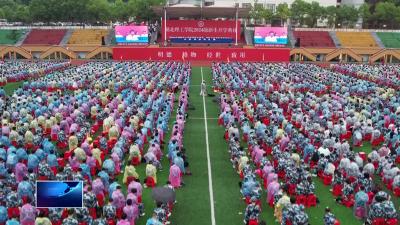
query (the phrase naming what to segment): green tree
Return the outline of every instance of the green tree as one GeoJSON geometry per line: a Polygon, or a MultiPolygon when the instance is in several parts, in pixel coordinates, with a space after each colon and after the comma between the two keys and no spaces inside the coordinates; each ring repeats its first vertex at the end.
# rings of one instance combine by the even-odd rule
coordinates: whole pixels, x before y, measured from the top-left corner
{"type": "Polygon", "coordinates": [[[90,22],[94,22],[101,21],[106,22],[110,21],[112,16],[111,17],[110,3],[106,0],[90,0],[88,4],[88,19],[90,22]]]}
{"type": "Polygon", "coordinates": [[[324,14],[324,8],[320,6],[318,2],[313,1],[310,5],[309,3],[307,8],[306,6],[306,21],[308,26],[311,27],[316,27],[318,20],[321,19],[324,14]]]}
{"type": "Polygon", "coordinates": [[[305,19],[308,11],[311,5],[303,0],[295,0],[292,4],[290,10],[291,8],[290,16],[291,14],[291,19],[296,22],[301,26],[305,24],[305,19]]]}
{"type": "Polygon", "coordinates": [[[354,27],[354,26],[358,19],[358,10],[353,6],[343,5],[337,9],[336,19],[337,25],[341,27],[354,27]]]}
{"type": "MultiPolygon", "coordinates": [[[[133,3],[132,7],[130,7],[132,10],[136,20],[140,22],[143,21],[152,21],[158,18],[154,13],[152,9],[152,6],[161,5],[165,4],[165,0],[131,0],[134,2],[133,3]]],[[[131,2],[130,0],[129,3],[131,2]]]]}
{"type": "Polygon", "coordinates": [[[324,9],[324,16],[323,14],[322,18],[327,20],[327,23],[328,27],[334,27],[336,22],[336,16],[337,10],[336,6],[329,6],[324,9]]]}
{"type": "Polygon", "coordinates": [[[3,9],[1,7],[0,10],[0,18],[3,19],[5,18],[5,13],[3,9]]]}
{"type": "Polygon", "coordinates": [[[264,8],[261,4],[257,4],[257,1],[255,1],[255,3],[250,12],[250,18],[254,19],[256,23],[261,21],[264,20],[265,22],[269,22],[272,18],[273,16],[273,12],[269,9],[264,8]]]}
{"type": "Polygon", "coordinates": [[[23,22],[30,22],[32,21],[29,9],[29,7],[25,5],[18,5],[16,9],[14,20],[14,21],[23,22]]]}
{"type": "Polygon", "coordinates": [[[281,26],[284,25],[285,21],[290,17],[290,11],[289,7],[287,3],[282,3],[277,6],[275,16],[280,19],[281,23],[281,26]]]}
{"type": "Polygon", "coordinates": [[[373,19],[373,14],[371,12],[371,5],[367,3],[362,4],[358,10],[359,12],[359,16],[363,21],[363,27],[366,27],[371,19],[373,19]]]}
{"type": "Polygon", "coordinates": [[[382,24],[388,25],[392,28],[394,27],[396,20],[395,22],[395,18],[398,18],[400,13],[400,11],[398,7],[392,2],[379,2],[376,6],[375,11],[375,15],[377,20],[382,24]]]}
{"type": "Polygon", "coordinates": [[[43,21],[43,22],[55,20],[58,18],[56,17],[61,17],[61,12],[57,11],[56,8],[59,3],[58,3],[54,0],[32,0],[30,3],[29,7],[30,15],[32,21],[43,21]],[[55,3],[56,5],[53,4],[55,3]]]}

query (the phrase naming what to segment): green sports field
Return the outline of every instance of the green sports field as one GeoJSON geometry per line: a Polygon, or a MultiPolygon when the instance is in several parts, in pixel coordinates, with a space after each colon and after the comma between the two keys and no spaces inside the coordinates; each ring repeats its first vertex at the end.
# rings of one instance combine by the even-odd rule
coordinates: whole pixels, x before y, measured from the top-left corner
{"type": "MultiPolygon", "coordinates": [[[[211,91],[212,80],[211,67],[193,67],[192,72],[189,101],[190,105],[188,112],[189,116],[185,125],[184,143],[193,175],[184,177],[185,186],[177,191],[177,203],[172,211],[171,224],[178,225],[238,225],[243,224],[243,213],[246,206],[239,191],[239,177],[233,168],[229,158],[228,147],[223,137],[225,129],[217,125],[217,120],[219,113],[219,105],[214,102],[212,97],[200,97],[200,84],[203,78],[211,91]]],[[[320,201],[317,207],[307,209],[311,225],[322,225],[325,206],[329,206],[343,225],[361,225],[362,223],[353,216],[352,210],[336,203],[328,187],[323,185],[319,179],[315,178],[316,194],[320,201]]],[[[155,205],[150,196],[151,190],[146,188],[143,193],[146,215],[138,220],[138,225],[145,225],[147,220],[151,215],[155,205]]],[[[262,219],[269,225],[278,225],[273,216],[273,209],[266,204],[266,193],[263,194],[262,219]]],[[[162,162],[164,170],[158,172],[158,185],[164,185],[168,179],[169,169],[169,162],[164,156],[162,162]]],[[[4,88],[9,95],[22,83],[10,83],[4,88]]],[[[136,168],[142,182],[145,176],[145,165],[142,164],[136,168]]],[[[371,152],[371,146],[365,142],[364,147],[354,149],[358,151],[371,152]]],[[[170,127],[174,121],[175,113],[172,113],[170,121],[170,127]]],[[[399,199],[395,198],[394,202],[399,208],[399,199]]],[[[122,175],[117,178],[122,184],[122,175]]],[[[163,153],[167,153],[165,145],[163,153]]],[[[165,138],[169,139],[169,132],[165,138]]],[[[376,182],[381,182],[376,177],[376,182]]]]}

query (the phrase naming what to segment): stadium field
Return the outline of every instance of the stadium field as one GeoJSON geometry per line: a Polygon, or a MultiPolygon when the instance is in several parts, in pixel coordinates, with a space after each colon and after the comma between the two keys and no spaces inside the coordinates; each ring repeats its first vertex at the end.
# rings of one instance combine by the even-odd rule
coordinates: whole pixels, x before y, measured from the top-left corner
{"type": "MultiPolygon", "coordinates": [[[[189,116],[185,126],[184,145],[190,160],[190,168],[193,175],[184,177],[185,186],[177,191],[177,201],[171,219],[171,224],[183,225],[188,224],[193,225],[214,224],[223,225],[227,224],[238,225],[243,224],[243,215],[246,205],[241,198],[240,189],[238,184],[240,180],[239,175],[235,172],[229,159],[228,147],[223,137],[225,129],[217,124],[217,119],[219,115],[219,107],[212,97],[205,97],[203,103],[203,97],[199,95],[201,82],[203,77],[208,87],[208,92],[211,93],[212,76],[210,67],[193,67],[189,97],[191,106],[188,111],[189,116]],[[210,204],[210,196],[209,179],[210,173],[212,178],[212,191],[214,200],[213,205],[210,204]],[[208,132],[209,155],[211,174],[208,168],[207,147],[206,136],[208,132]],[[213,219],[211,215],[213,206],[215,213],[213,219]],[[206,118],[204,111],[204,103],[206,108],[206,118]],[[205,127],[205,120],[207,124],[207,131],[205,127]]],[[[347,208],[335,202],[329,186],[324,186],[320,179],[314,178],[316,186],[316,194],[320,201],[319,205],[307,209],[310,219],[310,224],[323,224],[323,218],[325,207],[329,206],[333,212],[343,224],[362,225],[361,221],[356,219],[351,208],[347,208]]],[[[273,209],[266,204],[266,193],[263,193],[263,201],[261,218],[269,224],[278,225],[273,214],[273,209]]],[[[150,197],[150,192],[148,188],[144,193],[146,213],[151,213],[154,206],[150,197]]],[[[164,170],[158,173],[161,184],[167,181],[168,172],[164,170]]],[[[355,149],[367,153],[371,152],[371,145],[366,142],[363,147],[355,149]]],[[[139,170],[141,177],[144,177],[144,165],[140,165],[139,170]]],[[[145,220],[140,218],[138,225],[145,224],[145,220]]],[[[163,159],[164,168],[168,165],[167,159],[163,159]]],[[[399,208],[399,201],[396,197],[394,202],[399,208]]]]}
{"type": "MultiPolygon", "coordinates": [[[[217,124],[217,119],[219,115],[219,106],[213,97],[203,97],[199,95],[202,79],[207,83],[208,93],[212,93],[212,76],[210,67],[192,67],[192,74],[190,84],[190,88],[188,118],[185,125],[184,146],[190,161],[190,169],[193,175],[184,177],[185,186],[177,190],[177,201],[170,219],[171,224],[182,225],[203,225],[207,224],[216,225],[238,225],[243,224],[243,215],[246,205],[242,198],[238,184],[240,180],[239,176],[233,168],[229,158],[228,147],[223,137],[225,129],[217,124]]],[[[341,222],[341,224],[361,225],[362,221],[356,219],[351,208],[347,208],[337,203],[329,190],[330,186],[324,186],[318,177],[313,179],[316,185],[316,195],[319,199],[319,204],[306,210],[310,219],[310,224],[314,225],[323,224],[324,209],[328,206],[341,222]]],[[[143,199],[146,215],[138,220],[138,225],[145,225],[148,217],[152,214],[155,204],[151,197],[151,189],[143,189],[143,199]]],[[[261,219],[269,224],[278,225],[273,214],[273,209],[265,203],[266,193],[262,193],[262,209],[261,219]]],[[[169,165],[168,159],[164,156],[162,162],[164,170],[158,172],[158,184],[163,185],[168,181],[169,165]]],[[[22,83],[9,83],[4,88],[9,96],[22,83]]],[[[362,147],[354,149],[358,151],[371,152],[372,146],[366,142],[362,147]]],[[[142,180],[145,176],[145,163],[136,168],[142,180]]],[[[393,196],[396,209],[400,206],[399,199],[393,196]]],[[[122,182],[122,175],[118,175],[118,181],[122,182]]],[[[168,126],[172,127],[172,118],[168,126]]],[[[166,145],[163,154],[167,153],[166,145]]],[[[122,190],[126,193],[125,185],[122,190]]],[[[376,178],[375,182],[382,182],[376,178]]],[[[167,137],[171,136],[168,132],[167,137]]]]}

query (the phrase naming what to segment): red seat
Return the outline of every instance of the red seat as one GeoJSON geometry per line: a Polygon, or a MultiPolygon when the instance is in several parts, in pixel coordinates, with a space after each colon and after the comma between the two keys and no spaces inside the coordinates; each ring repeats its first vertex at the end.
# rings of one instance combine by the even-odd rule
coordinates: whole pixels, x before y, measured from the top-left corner
{"type": "Polygon", "coordinates": [[[285,171],[281,170],[282,171],[278,171],[278,178],[283,179],[284,179],[286,175],[285,171]]]}
{"type": "Polygon", "coordinates": [[[398,197],[400,197],[400,187],[398,187],[394,188],[393,192],[394,190],[394,195],[398,197]]]}
{"type": "Polygon", "coordinates": [[[150,187],[151,188],[156,186],[155,179],[154,181],[153,177],[147,177],[146,179],[146,183],[147,187],[150,187]]]}
{"type": "Polygon", "coordinates": [[[378,169],[379,165],[379,162],[378,161],[374,161],[373,164],[375,169],[378,169]]]}
{"type": "Polygon", "coordinates": [[[296,198],[296,204],[299,204],[306,205],[307,201],[307,197],[304,195],[298,195],[296,198]]]}
{"type": "Polygon", "coordinates": [[[218,120],[218,125],[221,125],[219,126],[223,125],[223,120],[224,119],[220,118],[218,120]]]}
{"type": "Polygon", "coordinates": [[[269,202],[268,203],[270,207],[274,207],[274,198],[271,198],[269,202]]]}
{"type": "Polygon", "coordinates": [[[366,161],[367,160],[367,156],[365,152],[359,152],[359,156],[364,160],[362,161],[366,161]]]}
{"type": "Polygon", "coordinates": [[[20,211],[18,207],[14,207],[12,208],[7,208],[8,218],[19,217],[20,213],[20,211]]]}
{"type": "Polygon", "coordinates": [[[324,185],[331,185],[332,181],[332,175],[323,175],[323,181],[324,185]]]}
{"type": "Polygon", "coordinates": [[[66,151],[64,154],[64,159],[68,159],[71,155],[71,152],[74,150],[68,150],[70,151],[66,151]]]}
{"type": "Polygon", "coordinates": [[[342,192],[343,186],[339,184],[335,184],[333,187],[333,195],[336,196],[341,196],[342,194],[342,192]]]}
{"type": "Polygon", "coordinates": [[[294,195],[295,193],[296,188],[296,184],[289,184],[289,188],[288,191],[290,195],[294,195]]]}
{"type": "Polygon", "coordinates": [[[107,224],[110,225],[115,225],[116,223],[115,224],[115,219],[113,218],[111,218],[107,220],[107,224]]]}
{"type": "Polygon", "coordinates": [[[388,180],[386,187],[387,185],[387,189],[392,190],[393,190],[393,179],[389,179],[391,180],[388,180]]]}
{"type": "Polygon", "coordinates": [[[125,183],[129,185],[134,179],[135,181],[135,177],[132,176],[128,176],[127,179],[127,183],[125,183]]]}
{"type": "Polygon", "coordinates": [[[136,166],[140,164],[141,163],[138,156],[136,156],[132,158],[131,163],[132,165],[136,166]]]}
{"type": "Polygon", "coordinates": [[[377,218],[372,221],[372,225],[386,225],[386,222],[384,218],[377,218]]]}
{"type": "Polygon", "coordinates": [[[51,221],[52,223],[52,225],[61,225],[62,223],[62,219],[55,221],[51,221]]]}
{"type": "Polygon", "coordinates": [[[68,210],[65,208],[62,213],[61,218],[64,219],[68,217],[68,210]]]}
{"type": "Polygon", "coordinates": [[[123,209],[121,208],[117,208],[116,210],[116,214],[117,218],[120,218],[118,219],[122,218],[123,213],[123,209]]]}
{"type": "Polygon", "coordinates": [[[249,221],[248,225],[258,225],[258,221],[256,220],[249,220],[249,221]]]}
{"type": "Polygon", "coordinates": [[[317,202],[317,199],[315,195],[313,194],[311,195],[309,195],[307,196],[306,207],[312,207],[316,206],[317,202]]]}
{"type": "Polygon", "coordinates": [[[296,40],[298,37],[301,41],[300,47],[335,47],[335,45],[331,37],[330,36],[329,32],[325,31],[294,31],[293,34],[296,40]]]}
{"type": "Polygon", "coordinates": [[[58,134],[51,134],[51,141],[57,141],[58,139],[58,134]]]}
{"type": "Polygon", "coordinates": [[[89,213],[92,218],[95,219],[97,218],[96,209],[97,208],[89,208],[88,211],[89,209],[89,213]]]}
{"type": "Polygon", "coordinates": [[[398,225],[398,219],[394,218],[390,219],[387,219],[386,222],[387,225],[398,225]]]}
{"type": "Polygon", "coordinates": [[[97,194],[96,197],[98,204],[100,207],[104,206],[104,196],[101,194],[97,194]]]}
{"type": "Polygon", "coordinates": [[[25,39],[23,43],[24,44],[31,44],[52,45],[59,45],[63,38],[66,33],[67,30],[63,29],[58,29],[60,30],[54,29],[32,29],[31,31],[25,39]]]}
{"type": "Polygon", "coordinates": [[[353,206],[354,204],[354,198],[355,197],[351,196],[348,198],[344,198],[342,202],[343,205],[349,208],[353,206]]]}

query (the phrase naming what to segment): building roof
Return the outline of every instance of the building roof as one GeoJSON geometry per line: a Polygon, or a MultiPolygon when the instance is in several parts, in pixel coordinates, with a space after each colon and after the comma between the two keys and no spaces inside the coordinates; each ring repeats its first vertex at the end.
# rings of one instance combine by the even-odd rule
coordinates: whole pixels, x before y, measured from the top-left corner
{"type": "Polygon", "coordinates": [[[227,7],[213,6],[205,7],[201,7],[190,5],[180,5],[168,6],[167,7],[161,6],[156,6],[152,7],[153,11],[159,16],[164,16],[164,7],[167,12],[167,16],[170,18],[177,18],[181,17],[190,18],[235,18],[236,14],[236,11],[238,11],[238,18],[247,18],[252,8],[243,8],[227,7]]]}

